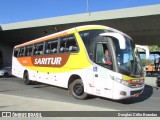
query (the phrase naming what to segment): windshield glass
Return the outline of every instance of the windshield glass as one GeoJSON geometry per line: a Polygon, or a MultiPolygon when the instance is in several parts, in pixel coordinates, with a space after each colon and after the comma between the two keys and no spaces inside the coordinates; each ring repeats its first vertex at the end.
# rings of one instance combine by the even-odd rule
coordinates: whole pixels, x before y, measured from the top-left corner
{"type": "Polygon", "coordinates": [[[138,77],[142,76],[142,68],[140,58],[138,53],[136,49],[135,50],[135,46],[129,38],[125,37],[126,45],[126,49],[123,50],[121,49],[120,48],[118,40],[116,39],[113,40],[115,47],[117,62],[119,72],[126,75],[134,77],[138,77]]]}

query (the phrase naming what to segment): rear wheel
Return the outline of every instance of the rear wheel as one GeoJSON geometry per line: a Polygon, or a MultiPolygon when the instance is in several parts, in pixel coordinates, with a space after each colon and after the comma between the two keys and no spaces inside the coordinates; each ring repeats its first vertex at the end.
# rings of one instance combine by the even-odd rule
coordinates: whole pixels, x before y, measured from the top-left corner
{"type": "Polygon", "coordinates": [[[25,72],[24,73],[24,77],[23,75],[24,81],[24,83],[27,85],[31,85],[32,83],[31,79],[30,81],[29,79],[29,75],[27,71],[25,72]]]}
{"type": "Polygon", "coordinates": [[[76,79],[76,80],[72,82],[69,86],[69,92],[74,98],[83,100],[83,99],[87,98],[88,94],[84,92],[84,87],[83,83],[81,79],[76,79]]]}

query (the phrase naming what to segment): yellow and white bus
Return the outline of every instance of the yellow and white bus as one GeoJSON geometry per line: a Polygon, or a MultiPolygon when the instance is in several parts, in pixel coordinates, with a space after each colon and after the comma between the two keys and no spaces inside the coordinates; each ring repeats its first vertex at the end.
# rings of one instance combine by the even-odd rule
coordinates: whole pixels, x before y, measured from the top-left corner
{"type": "Polygon", "coordinates": [[[32,84],[33,81],[36,81],[47,84],[57,86],[68,89],[70,94],[74,97],[78,99],[85,99],[88,95],[92,95],[99,96],[112,99],[123,99],[135,96],[139,96],[143,92],[144,86],[144,81],[142,68],[139,56],[132,39],[126,34],[112,28],[104,26],[98,25],[86,25],[73,28],[60,32],[43,37],[15,46],[13,51],[12,64],[12,74],[16,76],[25,80],[25,84],[32,84]],[[108,60],[105,56],[106,50],[108,53],[109,63],[104,60],[108,60]]]}

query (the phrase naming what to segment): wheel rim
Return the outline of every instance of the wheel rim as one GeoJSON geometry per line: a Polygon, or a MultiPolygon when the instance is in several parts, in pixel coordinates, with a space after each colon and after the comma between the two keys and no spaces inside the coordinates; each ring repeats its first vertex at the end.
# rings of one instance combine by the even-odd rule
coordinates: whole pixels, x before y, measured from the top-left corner
{"type": "Polygon", "coordinates": [[[74,86],[74,93],[78,96],[82,95],[83,93],[83,86],[80,84],[78,84],[74,86]]]}
{"type": "Polygon", "coordinates": [[[26,73],[24,77],[25,80],[28,80],[28,74],[26,73]]]}
{"type": "Polygon", "coordinates": [[[28,73],[25,73],[24,76],[24,80],[26,81],[24,81],[26,85],[28,82],[28,73]]]}

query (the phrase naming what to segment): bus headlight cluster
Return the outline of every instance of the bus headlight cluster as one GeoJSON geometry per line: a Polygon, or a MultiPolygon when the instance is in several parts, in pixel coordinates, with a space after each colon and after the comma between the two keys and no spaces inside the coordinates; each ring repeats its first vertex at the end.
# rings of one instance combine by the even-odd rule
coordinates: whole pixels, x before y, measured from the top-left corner
{"type": "Polygon", "coordinates": [[[130,83],[126,81],[122,80],[122,84],[127,85],[125,86],[130,86],[130,83]]]}
{"type": "Polygon", "coordinates": [[[110,76],[112,80],[113,80],[127,86],[130,86],[130,83],[122,79],[112,76],[110,76]]]}

